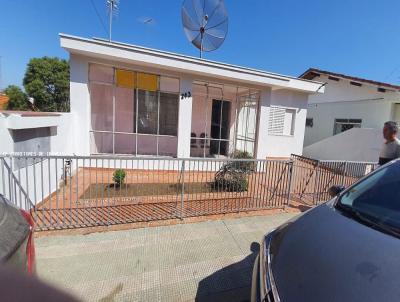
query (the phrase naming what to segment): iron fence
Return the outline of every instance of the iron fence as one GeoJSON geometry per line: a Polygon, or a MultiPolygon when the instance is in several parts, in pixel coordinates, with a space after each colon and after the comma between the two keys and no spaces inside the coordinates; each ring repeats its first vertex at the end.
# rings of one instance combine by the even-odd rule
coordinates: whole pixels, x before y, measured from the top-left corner
{"type": "Polygon", "coordinates": [[[108,225],[148,221],[230,213],[283,207],[289,204],[291,190],[293,160],[216,159],[180,159],[168,158],[109,156],[30,156],[6,155],[0,157],[0,193],[17,206],[31,211],[38,230],[58,229],[108,225]],[[120,173],[120,183],[114,173],[120,169],[124,171],[120,173]]]}
{"type": "Polygon", "coordinates": [[[318,204],[331,198],[328,193],[328,189],[334,185],[342,185],[346,187],[352,184],[372,171],[377,168],[378,164],[370,162],[339,161],[317,160],[292,154],[291,157],[294,166],[292,192],[292,199],[297,199],[303,202],[310,203],[314,205],[318,204]]]}
{"type": "Polygon", "coordinates": [[[193,158],[186,159],[116,156],[31,156],[5,155],[0,157],[0,192],[16,206],[31,211],[38,230],[57,229],[108,225],[211,215],[285,207],[293,200],[313,205],[329,199],[328,190],[331,185],[350,185],[376,168],[376,163],[332,161],[321,161],[295,155],[288,160],[221,159],[193,158]],[[121,184],[114,177],[115,170],[123,169],[124,178],[121,184]]]}

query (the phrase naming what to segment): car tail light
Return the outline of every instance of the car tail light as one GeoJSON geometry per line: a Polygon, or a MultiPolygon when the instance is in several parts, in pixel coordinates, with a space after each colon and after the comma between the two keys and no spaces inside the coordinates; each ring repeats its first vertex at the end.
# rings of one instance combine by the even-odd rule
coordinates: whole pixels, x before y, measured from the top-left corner
{"type": "Polygon", "coordinates": [[[22,215],[28,223],[30,226],[30,231],[26,248],[27,264],[27,269],[29,273],[33,273],[35,269],[35,251],[33,237],[34,222],[31,216],[27,211],[20,209],[20,211],[22,215]]]}

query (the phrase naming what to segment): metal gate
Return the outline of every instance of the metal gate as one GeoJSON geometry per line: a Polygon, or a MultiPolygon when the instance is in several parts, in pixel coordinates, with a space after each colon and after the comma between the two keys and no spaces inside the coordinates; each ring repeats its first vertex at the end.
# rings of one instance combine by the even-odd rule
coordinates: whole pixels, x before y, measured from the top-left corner
{"type": "Polygon", "coordinates": [[[342,185],[347,187],[372,171],[378,166],[377,163],[367,162],[337,161],[317,160],[292,154],[291,159],[292,157],[294,168],[294,177],[292,193],[293,198],[301,200],[303,202],[314,205],[318,204],[331,198],[328,193],[328,189],[334,185],[342,185]]]}

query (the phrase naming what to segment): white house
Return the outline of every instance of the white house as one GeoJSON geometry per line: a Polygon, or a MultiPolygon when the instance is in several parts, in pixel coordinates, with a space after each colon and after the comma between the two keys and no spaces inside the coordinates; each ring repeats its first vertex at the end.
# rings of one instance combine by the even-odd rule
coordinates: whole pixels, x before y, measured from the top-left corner
{"type": "Polygon", "coordinates": [[[291,77],[152,49],[98,39],[89,39],[61,34],[61,46],[70,53],[70,88],[71,112],[75,136],[75,153],[84,155],[95,154],[121,154],[184,157],[219,157],[229,156],[234,150],[245,150],[257,158],[276,157],[288,157],[292,153],[302,153],[307,104],[309,95],[324,91],[319,82],[291,77]]]}
{"type": "MultiPolygon", "coordinates": [[[[320,156],[325,157],[331,156],[329,159],[337,159],[342,158],[340,154],[332,155],[332,153],[322,154],[323,150],[327,150],[329,145],[336,145],[338,149],[348,146],[347,142],[358,138],[358,144],[367,148],[368,142],[364,142],[359,139],[362,135],[366,140],[369,132],[371,140],[376,137],[376,131],[380,132],[384,123],[389,120],[400,121],[400,86],[364,79],[317,69],[311,68],[299,77],[309,80],[316,80],[325,83],[325,94],[314,94],[309,97],[304,145],[307,150],[313,150],[312,154],[316,153],[320,156]],[[327,138],[345,131],[352,128],[370,128],[375,130],[367,131],[363,131],[360,137],[357,136],[357,131],[351,133],[354,137],[350,135],[342,136],[331,143],[328,142],[327,138]],[[321,142],[314,148],[307,147],[318,142],[321,142]],[[341,141],[343,145],[337,144],[341,141]]],[[[365,158],[375,158],[378,151],[374,146],[365,158]]],[[[377,144],[381,144],[380,140],[377,144]]]]}
{"type": "Polygon", "coordinates": [[[70,113],[53,115],[39,114],[31,116],[19,113],[0,113],[0,130],[3,143],[0,152],[53,152],[81,155],[104,154],[117,154],[163,156],[183,158],[192,157],[226,157],[236,150],[244,150],[261,159],[268,157],[289,157],[291,153],[302,154],[308,96],[323,91],[322,83],[310,80],[297,78],[146,48],[98,39],[90,39],[60,34],[61,45],[70,55],[70,113]]]}

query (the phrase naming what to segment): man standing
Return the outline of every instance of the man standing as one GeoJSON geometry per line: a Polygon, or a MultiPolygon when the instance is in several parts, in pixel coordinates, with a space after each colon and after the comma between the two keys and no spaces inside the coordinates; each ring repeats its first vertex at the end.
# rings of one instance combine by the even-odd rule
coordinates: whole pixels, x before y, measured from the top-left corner
{"type": "Polygon", "coordinates": [[[400,140],[396,137],[398,132],[398,127],[397,123],[392,121],[387,121],[389,122],[385,122],[383,130],[383,136],[386,141],[383,145],[383,146],[380,153],[379,160],[379,165],[383,165],[388,162],[392,160],[400,157],[400,140]]]}

